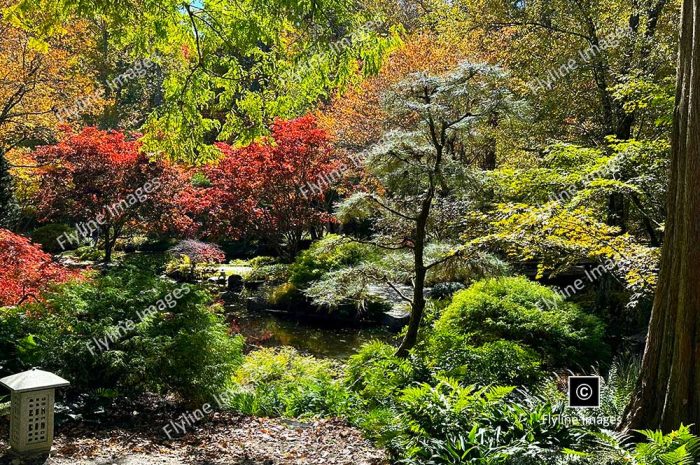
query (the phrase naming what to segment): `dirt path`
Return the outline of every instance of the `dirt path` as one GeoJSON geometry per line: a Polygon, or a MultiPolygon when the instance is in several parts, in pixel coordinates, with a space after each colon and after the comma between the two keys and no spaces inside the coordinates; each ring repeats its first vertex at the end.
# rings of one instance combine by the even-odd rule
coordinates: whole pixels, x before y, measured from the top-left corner
{"type": "MultiPolygon", "coordinates": [[[[360,432],[338,421],[324,420],[307,423],[277,419],[242,418],[219,412],[206,422],[197,426],[180,438],[169,440],[163,437],[162,431],[144,431],[142,425],[136,431],[120,428],[98,430],[93,426],[76,425],[59,433],[55,441],[51,457],[36,461],[31,464],[62,465],[273,465],[281,464],[336,465],[387,465],[388,460],[385,452],[374,447],[361,436],[360,432]]],[[[3,438],[0,442],[0,465],[13,464],[11,456],[5,454],[7,447],[5,440],[7,429],[2,427],[3,438]]]]}

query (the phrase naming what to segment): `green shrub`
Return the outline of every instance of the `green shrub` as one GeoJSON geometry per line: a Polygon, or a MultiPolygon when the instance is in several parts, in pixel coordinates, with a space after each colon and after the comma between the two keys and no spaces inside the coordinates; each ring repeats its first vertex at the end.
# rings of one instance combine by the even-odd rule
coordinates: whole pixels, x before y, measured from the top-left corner
{"type": "Polygon", "coordinates": [[[76,249],[73,254],[76,258],[80,260],[95,261],[101,261],[104,256],[104,252],[96,247],[87,245],[86,246],[82,246],[76,249]]]}
{"type": "Polygon", "coordinates": [[[280,263],[279,263],[265,265],[255,266],[252,270],[246,277],[246,281],[265,281],[271,283],[283,283],[289,279],[289,265],[280,263]]]}
{"type": "Polygon", "coordinates": [[[71,250],[77,246],[68,239],[67,234],[72,236],[77,233],[75,229],[66,224],[47,224],[36,229],[32,232],[31,237],[33,242],[40,244],[43,250],[51,254],[59,253],[65,250],[71,250]],[[65,238],[59,243],[59,239],[62,235],[65,238]]]}
{"type": "Polygon", "coordinates": [[[20,356],[27,364],[38,364],[70,380],[72,391],[96,395],[106,389],[125,395],[138,395],[147,391],[159,393],[175,392],[188,401],[199,403],[226,387],[235,368],[241,362],[243,341],[239,338],[231,338],[207,291],[161,279],[136,267],[128,266],[93,280],[63,285],[48,293],[45,302],[25,306],[31,316],[23,319],[21,337],[31,337],[36,344],[20,356]]]}
{"type": "Polygon", "coordinates": [[[456,294],[450,304],[434,325],[434,334],[430,343],[430,352],[438,361],[443,360],[467,346],[478,346],[503,339],[516,342],[538,352],[548,367],[582,366],[589,367],[597,361],[608,359],[608,349],[603,340],[603,325],[598,318],[584,313],[575,304],[562,301],[553,290],[521,277],[483,280],[456,294]],[[556,306],[550,309],[542,302],[559,302],[556,306]]]}
{"type": "Polygon", "coordinates": [[[345,372],[345,383],[348,388],[358,394],[359,398],[370,408],[391,405],[400,391],[414,381],[414,369],[412,361],[394,356],[396,349],[391,345],[378,341],[373,341],[363,345],[358,352],[348,360],[345,372]]]}
{"type": "Polygon", "coordinates": [[[239,387],[226,397],[229,407],[242,413],[263,416],[282,416],[293,417],[317,415],[339,416],[348,405],[348,392],[336,379],[337,375],[336,371],[330,362],[298,354],[294,349],[286,347],[281,349],[262,349],[246,355],[243,363],[235,374],[234,379],[239,387]]]}
{"type": "Polygon", "coordinates": [[[253,258],[248,261],[248,265],[255,268],[266,266],[273,265],[277,263],[277,259],[273,257],[269,256],[258,256],[253,258]]]}
{"type": "Polygon", "coordinates": [[[287,282],[275,287],[269,291],[268,301],[273,305],[278,306],[289,306],[298,301],[303,300],[303,296],[293,284],[287,282]]]}
{"type": "Polygon", "coordinates": [[[497,340],[477,347],[471,346],[456,347],[443,354],[439,366],[435,367],[438,372],[461,379],[462,383],[484,385],[490,384],[501,385],[533,385],[543,377],[539,355],[531,349],[511,341],[497,340]]]}
{"type": "Polygon", "coordinates": [[[356,265],[364,261],[371,261],[377,257],[377,252],[372,246],[349,241],[337,235],[329,235],[316,242],[308,249],[300,253],[290,268],[290,282],[300,289],[304,289],[313,282],[319,279],[327,272],[356,265]]]}
{"type": "Polygon", "coordinates": [[[114,250],[132,253],[137,251],[148,252],[165,252],[174,245],[174,239],[166,237],[139,235],[134,235],[123,238],[117,239],[114,248],[114,250]]]}
{"type": "Polygon", "coordinates": [[[35,345],[33,336],[27,335],[23,327],[23,322],[26,317],[24,309],[19,307],[0,307],[0,377],[2,377],[26,370],[32,367],[23,360],[23,355],[35,345]]]}
{"type": "Polygon", "coordinates": [[[200,172],[195,172],[192,176],[190,181],[193,187],[202,187],[206,188],[212,186],[211,180],[204,173],[200,172]]]}

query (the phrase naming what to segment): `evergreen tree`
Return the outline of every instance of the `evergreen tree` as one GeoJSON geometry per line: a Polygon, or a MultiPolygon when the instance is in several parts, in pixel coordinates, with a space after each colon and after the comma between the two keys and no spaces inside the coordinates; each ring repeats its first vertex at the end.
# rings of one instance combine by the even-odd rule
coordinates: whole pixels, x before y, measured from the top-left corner
{"type": "Polygon", "coordinates": [[[626,429],[658,428],[669,432],[683,424],[700,425],[700,271],[700,227],[698,221],[700,217],[700,104],[700,36],[697,32],[700,25],[700,0],[685,0],[683,4],[680,30],[676,101],[672,137],[672,152],[665,231],[660,271],[638,386],[621,425],[626,429]]]}

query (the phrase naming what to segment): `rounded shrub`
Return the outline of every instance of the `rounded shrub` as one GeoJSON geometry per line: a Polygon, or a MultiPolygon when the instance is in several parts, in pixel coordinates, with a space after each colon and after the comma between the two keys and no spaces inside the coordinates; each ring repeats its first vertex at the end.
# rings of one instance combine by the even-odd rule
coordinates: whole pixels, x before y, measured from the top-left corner
{"type": "Polygon", "coordinates": [[[137,396],[146,392],[177,394],[186,401],[200,404],[228,386],[235,368],[242,362],[243,338],[230,336],[210,293],[203,289],[171,282],[153,275],[147,270],[132,265],[89,280],[62,285],[45,294],[44,301],[24,306],[26,316],[21,322],[21,331],[14,331],[21,342],[31,335],[32,347],[18,347],[16,351],[26,365],[35,365],[58,373],[71,381],[71,392],[96,397],[106,390],[123,395],[137,396]]]}
{"type": "Polygon", "coordinates": [[[31,235],[32,241],[40,245],[45,252],[52,253],[59,253],[65,250],[70,250],[76,248],[77,245],[68,240],[68,235],[73,235],[77,234],[76,230],[65,224],[54,223],[42,226],[34,230],[31,235]],[[63,236],[65,238],[59,242],[59,238],[63,236]]]}
{"type": "Polygon", "coordinates": [[[487,385],[488,384],[514,386],[533,385],[543,377],[544,373],[541,367],[541,362],[539,354],[529,348],[512,341],[498,340],[477,347],[473,346],[463,346],[442,354],[440,365],[435,367],[436,371],[458,379],[465,384],[487,385]]]}
{"type": "Polygon", "coordinates": [[[512,341],[536,351],[547,367],[588,367],[595,362],[609,358],[609,349],[603,341],[604,326],[597,317],[584,313],[577,305],[565,301],[553,290],[522,277],[506,277],[483,280],[456,294],[450,304],[434,325],[434,332],[430,344],[430,352],[438,360],[446,360],[459,351],[471,346],[479,346],[499,340],[512,341]]]}

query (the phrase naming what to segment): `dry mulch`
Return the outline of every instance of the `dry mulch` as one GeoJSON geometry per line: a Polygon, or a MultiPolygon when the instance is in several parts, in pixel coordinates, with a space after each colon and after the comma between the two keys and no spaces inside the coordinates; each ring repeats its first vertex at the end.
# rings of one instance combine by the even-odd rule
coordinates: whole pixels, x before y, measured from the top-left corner
{"type": "MultiPolygon", "coordinates": [[[[216,412],[189,429],[184,436],[169,441],[161,429],[165,424],[154,417],[152,422],[140,417],[136,427],[103,427],[76,422],[58,427],[51,457],[38,459],[30,464],[61,465],[260,465],[294,464],[315,465],[385,465],[389,463],[386,452],[371,445],[357,430],[338,420],[321,420],[305,423],[290,420],[241,417],[230,413],[216,412]]],[[[7,419],[0,421],[0,465],[13,464],[13,458],[7,454],[7,419]]]]}

